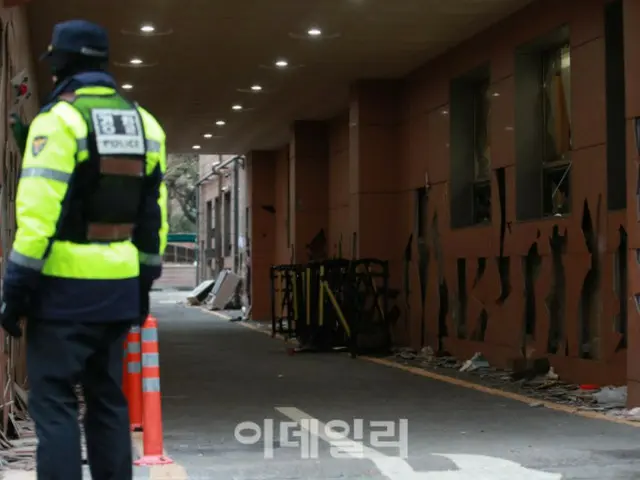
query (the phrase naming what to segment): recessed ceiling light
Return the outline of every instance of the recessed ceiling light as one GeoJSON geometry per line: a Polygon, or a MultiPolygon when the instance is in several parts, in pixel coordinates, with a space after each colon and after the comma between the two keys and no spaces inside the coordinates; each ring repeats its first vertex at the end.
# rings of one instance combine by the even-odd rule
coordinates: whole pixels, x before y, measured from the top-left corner
{"type": "Polygon", "coordinates": [[[129,63],[135,65],[139,65],[143,63],[143,61],[139,58],[132,58],[129,63]]]}
{"type": "Polygon", "coordinates": [[[322,31],[321,29],[316,27],[312,27],[307,30],[307,34],[310,36],[315,37],[322,35],[322,31]]]}
{"type": "Polygon", "coordinates": [[[223,126],[227,123],[223,120],[218,120],[217,122],[216,120],[216,125],[219,126],[223,126]]]}
{"type": "Polygon", "coordinates": [[[234,104],[231,108],[233,109],[231,110],[238,111],[242,110],[242,105],[238,104],[234,104]]]}
{"type": "Polygon", "coordinates": [[[147,24],[145,24],[140,27],[140,31],[144,33],[151,33],[155,31],[155,27],[153,25],[147,24]]]}
{"type": "Polygon", "coordinates": [[[283,59],[280,59],[275,62],[275,66],[279,68],[285,68],[288,66],[288,62],[287,61],[283,59]]]}
{"type": "Polygon", "coordinates": [[[204,138],[209,139],[213,137],[214,136],[210,133],[205,133],[203,136],[204,138]]]}
{"type": "Polygon", "coordinates": [[[192,149],[193,148],[194,150],[198,150],[202,147],[199,145],[193,145],[192,149]]]}
{"type": "Polygon", "coordinates": [[[260,91],[262,90],[262,86],[258,85],[259,84],[255,84],[251,86],[251,90],[254,91],[260,91]]]}
{"type": "Polygon", "coordinates": [[[133,86],[134,85],[126,83],[128,84],[124,84],[123,83],[122,88],[126,90],[130,90],[133,89],[133,86]]]}

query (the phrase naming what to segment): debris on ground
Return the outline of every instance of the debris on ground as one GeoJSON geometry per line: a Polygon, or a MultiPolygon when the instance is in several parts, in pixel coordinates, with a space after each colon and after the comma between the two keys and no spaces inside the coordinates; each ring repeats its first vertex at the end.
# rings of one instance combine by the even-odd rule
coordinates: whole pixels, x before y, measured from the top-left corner
{"type": "Polygon", "coordinates": [[[625,407],[627,400],[627,386],[615,387],[609,387],[607,386],[594,393],[593,392],[593,397],[598,404],[602,406],[614,408],[621,408],[625,407]]]}
{"type": "Polygon", "coordinates": [[[489,368],[490,366],[488,361],[484,358],[480,352],[476,352],[473,357],[465,362],[462,366],[459,371],[464,372],[469,372],[477,370],[483,368],[489,368]]]}
{"type": "MultiPolygon", "coordinates": [[[[533,401],[529,404],[532,408],[543,407],[547,401],[581,410],[605,413],[606,415],[640,422],[640,407],[628,410],[624,408],[626,403],[626,387],[583,385],[572,384],[562,381],[547,358],[525,358],[521,364],[514,362],[515,367],[523,367],[518,373],[513,369],[499,369],[491,366],[481,352],[477,352],[469,359],[463,362],[446,352],[435,352],[430,346],[425,346],[419,351],[406,347],[397,347],[387,359],[401,364],[424,369],[442,375],[460,378],[486,386],[530,397],[533,401]]],[[[260,330],[270,332],[272,327],[271,323],[248,320],[243,321],[260,330]]]]}
{"type": "Polygon", "coordinates": [[[635,422],[640,422],[640,407],[634,407],[636,408],[628,409],[625,408],[621,409],[614,409],[607,412],[607,415],[613,417],[635,422]]]}
{"type": "Polygon", "coordinates": [[[215,284],[215,280],[206,280],[202,282],[191,291],[187,298],[187,303],[192,306],[200,305],[206,300],[210,293],[213,289],[215,284]]]}
{"type": "Polygon", "coordinates": [[[13,403],[8,415],[9,426],[6,433],[0,431],[0,472],[31,471],[35,469],[35,457],[37,445],[37,441],[34,426],[27,414],[28,394],[21,386],[14,382],[13,387],[13,403]]]}
{"type": "MultiPolygon", "coordinates": [[[[11,439],[0,430],[0,470],[1,478],[19,480],[22,473],[35,470],[36,462],[37,439],[33,423],[28,416],[28,392],[18,384],[14,383],[14,398],[13,407],[9,415],[11,439]]],[[[75,390],[79,403],[79,424],[81,429],[83,454],[83,462],[86,463],[86,444],[84,437],[83,421],[86,411],[86,406],[82,390],[79,385],[75,390]]]]}
{"type": "Polygon", "coordinates": [[[520,362],[514,362],[514,369],[499,369],[491,366],[481,352],[477,352],[469,359],[463,362],[445,352],[437,353],[428,345],[418,352],[408,347],[396,348],[389,359],[402,364],[425,369],[439,374],[467,380],[498,389],[527,396],[532,399],[530,407],[542,407],[546,401],[565,405],[581,410],[600,412],[640,422],[640,408],[628,410],[624,410],[627,398],[626,387],[605,386],[593,389],[563,382],[546,358],[527,358],[520,362]]]}

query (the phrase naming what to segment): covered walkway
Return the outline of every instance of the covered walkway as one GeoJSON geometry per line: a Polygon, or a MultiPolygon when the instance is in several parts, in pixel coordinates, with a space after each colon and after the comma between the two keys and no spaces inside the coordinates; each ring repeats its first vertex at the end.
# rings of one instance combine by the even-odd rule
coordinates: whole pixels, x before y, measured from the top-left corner
{"type": "MultiPolygon", "coordinates": [[[[345,479],[504,479],[539,480],[593,478],[622,480],[636,478],[640,469],[640,431],[634,427],[560,413],[415,376],[402,371],[337,354],[287,356],[282,342],[199,309],[173,304],[180,297],[177,293],[157,292],[153,307],[160,322],[160,339],[166,449],[179,466],[170,477],[167,467],[150,473],[150,478],[178,478],[180,473],[190,480],[345,479]],[[399,448],[382,447],[364,448],[362,458],[332,459],[328,438],[318,440],[318,458],[302,459],[302,448],[287,447],[287,441],[295,441],[296,429],[281,439],[278,424],[302,417],[312,417],[325,424],[340,419],[353,427],[357,419],[363,419],[363,436],[348,434],[355,443],[372,447],[371,422],[408,420],[409,459],[392,459],[401,453],[399,448]],[[273,441],[273,459],[264,459],[265,440],[248,446],[233,437],[237,424],[248,421],[263,425],[266,419],[274,421],[274,432],[264,438],[273,441]],[[518,463],[531,471],[519,470],[518,463]],[[483,476],[483,467],[491,469],[483,476]]],[[[241,434],[246,438],[253,434],[246,429],[241,434]]]]}

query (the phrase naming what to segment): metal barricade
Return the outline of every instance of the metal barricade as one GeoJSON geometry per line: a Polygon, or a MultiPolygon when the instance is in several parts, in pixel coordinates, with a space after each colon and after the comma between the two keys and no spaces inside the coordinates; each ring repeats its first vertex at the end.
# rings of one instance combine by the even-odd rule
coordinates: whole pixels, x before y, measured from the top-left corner
{"type": "Polygon", "coordinates": [[[271,267],[272,322],[272,335],[281,334],[288,339],[296,339],[300,345],[296,351],[329,351],[349,349],[353,357],[362,351],[388,351],[391,345],[390,324],[388,320],[388,262],[375,259],[350,260],[344,259],[333,259],[320,262],[313,262],[306,265],[280,265],[271,267]]]}

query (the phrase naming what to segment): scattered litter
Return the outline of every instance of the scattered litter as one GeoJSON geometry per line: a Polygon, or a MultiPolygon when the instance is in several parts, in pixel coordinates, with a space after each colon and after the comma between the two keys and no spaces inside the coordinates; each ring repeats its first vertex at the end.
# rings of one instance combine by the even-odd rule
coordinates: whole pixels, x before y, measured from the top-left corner
{"type": "Polygon", "coordinates": [[[35,470],[35,458],[37,443],[35,429],[27,414],[28,393],[20,386],[14,382],[13,386],[14,400],[8,415],[10,424],[8,430],[12,432],[12,439],[0,431],[0,471],[5,474],[4,478],[17,480],[24,477],[20,475],[24,472],[35,470]]]}
{"type": "Polygon", "coordinates": [[[593,391],[598,390],[601,388],[597,385],[593,384],[581,384],[580,387],[582,390],[589,391],[593,391]]]}
{"type": "Polygon", "coordinates": [[[431,347],[427,346],[426,346],[421,349],[419,356],[424,359],[430,361],[434,359],[435,357],[435,353],[431,347]]]}
{"type": "MultiPolygon", "coordinates": [[[[419,352],[409,347],[395,347],[389,359],[402,364],[422,368],[453,377],[465,378],[490,387],[527,396],[534,400],[528,405],[532,408],[544,407],[544,402],[551,402],[571,407],[577,410],[601,412],[607,415],[640,422],[640,407],[625,411],[626,397],[626,387],[616,387],[612,386],[601,388],[596,385],[584,384],[580,385],[563,382],[546,358],[526,359],[533,365],[529,373],[540,372],[533,375],[515,376],[513,370],[492,367],[480,351],[464,363],[445,351],[435,351],[431,346],[425,346],[419,352]],[[541,368],[546,365],[546,369],[541,368]]],[[[261,330],[271,331],[271,323],[243,320],[261,330]]],[[[292,348],[290,354],[295,353],[292,348]]]]}
{"type": "Polygon", "coordinates": [[[593,397],[599,405],[609,407],[619,407],[621,408],[625,406],[627,401],[627,386],[615,387],[608,386],[593,394],[593,397]]]}
{"type": "Polygon", "coordinates": [[[544,402],[551,402],[582,410],[598,412],[619,416],[640,422],[640,409],[634,412],[622,410],[626,402],[626,387],[611,387],[588,389],[591,385],[579,385],[563,382],[545,357],[535,358],[525,358],[518,367],[522,367],[521,374],[516,374],[516,370],[500,369],[491,366],[481,352],[477,352],[471,359],[461,362],[447,352],[436,352],[430,347],[424,347],[418,353],[413,349],[404,347],[395,349],[394,354],[390,359],[402,364],[419,367],[453,377],[466,379],[490,387],[527,396],[534,400],[528,405],[532,408],[544,407],[544,402]]]}
{"type": "Polygon", "coordinates": [[[395,353],[397,356],[406,360],[412,360],[417,358],[418,356],[415,351],[412,348],[408,347],[401,347],[396,349],[395,348],[395,353]]]}
{"type": "Polygon", "coordinates": [[[489,362],[484,358],[480,352],[476,352],[472,358],[466,361],[460,369],[461,372],[469,372],[484,368],[489,368],[490,366],[489,362]]]}
{"type": "Polygon", "coordinates": [[[631,409],[614,409],[607,412],[607,415],[610,416],[627,420],[635,422],[640,422],[640,407],[636,407],[631,409]]]}

